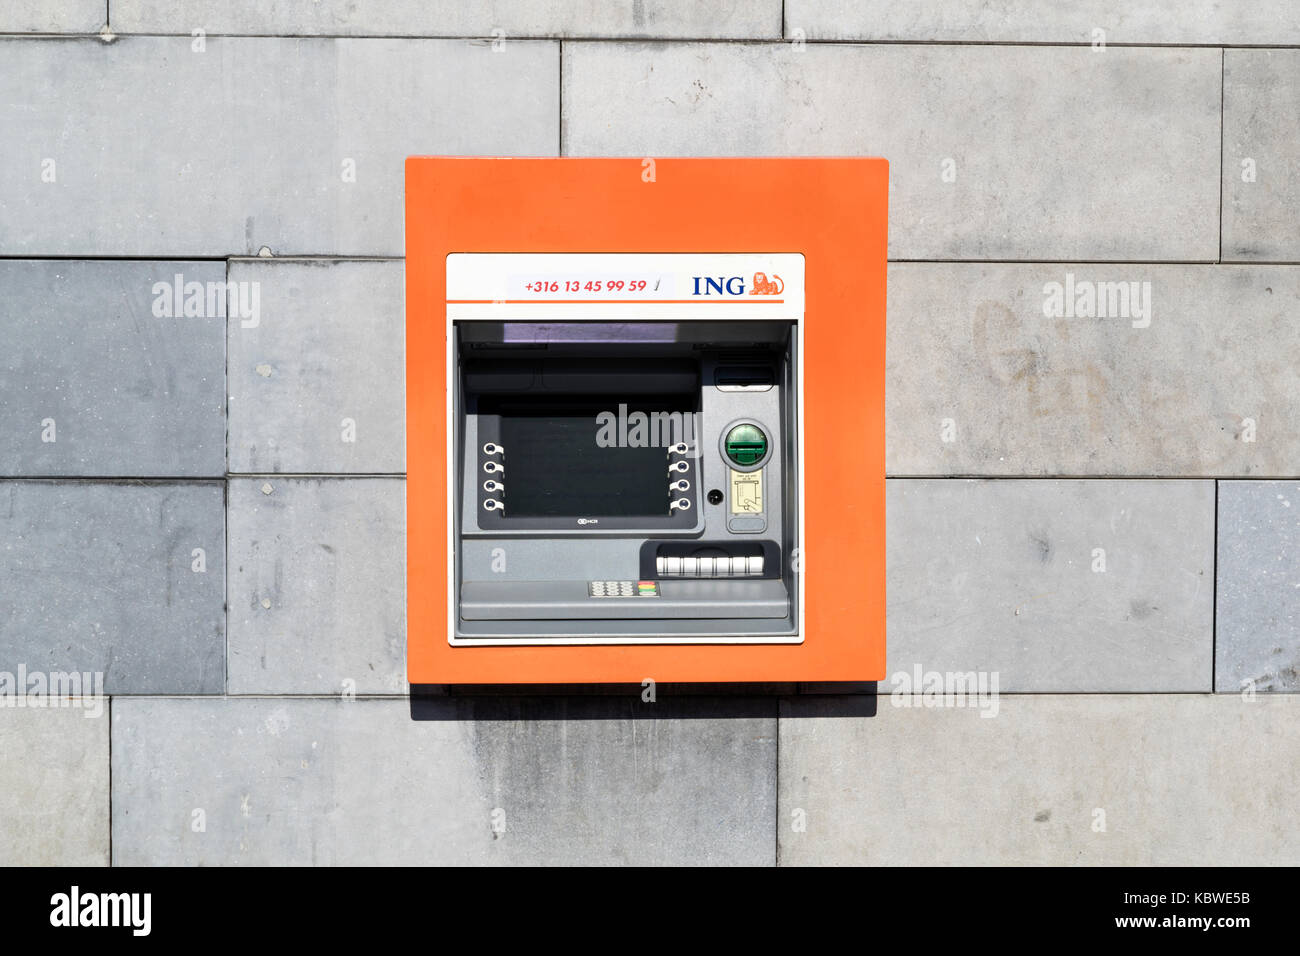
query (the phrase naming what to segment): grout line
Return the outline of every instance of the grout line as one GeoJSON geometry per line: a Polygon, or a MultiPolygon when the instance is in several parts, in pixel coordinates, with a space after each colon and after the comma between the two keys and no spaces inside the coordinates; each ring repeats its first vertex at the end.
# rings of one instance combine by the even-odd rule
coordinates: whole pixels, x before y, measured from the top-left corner
{"type": "Polygon", "coordinates": [[[70,261],[74,262],[91,261],[159,263],[195,262],[200,263],[268,263],[312,261],[343,262],[404,262],[405,256],[366,255],[356,254],[320,254],[306,253],[277,255],[270,257],[251,255],[244,253],[222,253],[187,255],[81,254],[32,252],[23,254],[9,253],[0,253],[0,261],[36,262],[51,261],[70,261]]]}
{"type": "MultiPolygon", "coordinates": [[[[1087,50],[1093,46],[1092,40],[992,40],[984,38],[965,40],[890,39],[880,38],[808,38],[804,39],[808,45],[832,47],[993,47],[1054,48],[1087,50]]],[[[602,44],[614,43],[631,44],[687,44],[725,46],[773,46],[785,44],[789,38],[778,36],[760,38],[734,37],[635,35],[573,36],[556,33],[509,37],[511,42],[544,43],[548,42],[602,44]]],[[[209,32],[206,39],[342,40],[461,41],[473,44],[486,44],[492,37],[461,34],[415,34],[253,33],[209,32]]],[[[1165,51],[1189,49],[1220,50],[1300,50],[1300,43],[1281,43],[1271,42],[1226,44],[1221,41],[1189,42],[1106,41],[1107,48],[1165,51]]],[[[0,32],[0,40],[42,40],[99,39],[98,33],[76,33],[0,32]]],[[[192,40],[188,32],[133,32],[117,34],[116,40],[139,38],[192,40]]]]}
{"type": "Polygon", "coordinates": [[[565,156],[564,147],[565,120],[564,115],[564,71],[563,60],[565,44],[563,40],[559,43],[558,66],[557,117],[558,124],[557,145],[557,156],[561,157],[565,156]]]}
{"type": "MultiPolygon", "coordinates": [[[[80,262],[123,262],[178,263],[184,262],[240,264],[261,263],[265,264],[311,262],[391,262],[404,263],[405,256],[342,254],[315,254],[309,253],[277,255],[270,258],[239,254],[171,255],[163,256],[29,253],[25,254],[0,254],[0,261],[29,262],[59,261],[80,262]]],[[[1300,260],[1238,259],[1152,259],[1020,258],[889,257],[886,262],[891,265],[931,264],[936,265],[1074,265],[1207,266],[1238,266],[1251,267],[1300,265],[1300,260]]]]}
{"type": "Polygon", "coordinates": [[[222,475],[200,476],[156,476],[88,475],[0,475],[0,481],[49,482],[88,482],[126,484],[165,483],[224,483],[231,479],[254,478],[273,479],[344,479],[373,478],[406,479],[406,473],[303,473],[229,473],[222,475]]]}
{"type": "Polygon", "coordinates": [[[229,694],[229,637],[230,623],[229,619],[230,553],[230,484],[228,480],[223,485],[223,585],[222,589],[224,650],[223,661],[223,693],[229,694]]]}
{"type": "Polygon", "coordinates": [[[345,699],[338,693],[249,693],[191,694],[171,692],[167,693],[116,693],[114,699],[129,701],[184,701],[207,702],[270,701],[334,701],[345,705],[357,702],[404,702],[410,699],[410,693],[398,694],[357,694],[354,698],[345,699]]]}
{"type": "MultiPolygon", "coordinates": [[[[956,258],[934,257],[908,258],[891,257],[886,260],[890,264],[945,264],[968,265],[1108,265],[1177,266],[1213,266],[1223,264],[1214,259],[1160,260],[1138,259],[1089,259],[1083,258],[1049,259],[977,258],[956,258]]],[[[1226,263],[1234,265],[1300,264],[1256,261],[1249,261],[1226,263]]]]}
{"type": "Polygon", "coordinates": [[[1217,614],[1219,529],[1219,482],[1216,478],[1214,490],[1214,511],[1212,559],[1212,617],[1211,624],[1212,642],[1211,665],[1211,680],[1210,693],[1217,693],[1217,614]]]}
{"type": "MultiPolygon", "coordinates": [[[[888,481],[944,480],[949,481],[1216,481],[1222,480],[1256,482],[1300,480],[1300,474],[1144,474],[1136,475],[1055,473],[1051,474],[981,473],[887,473],[884,478],[888,481]]],[[[216,484],[241,479],[287,480],[308,479],[336,480],[375,479],[407,480],[407,473],[316,473],[312,472],[268,473],[249,472],[212,476],[30,475],[0,475],[0,482],[75,482],[125,484],[164,483],[193,484],[216,484]]]]}
{"type": "Polygon", "coordinates": [[[226,481],[225,475],[200,476],[133,476],[111,475],[0,475],[0,481],[45,482],[89,482],[123,484],[168,483],[213,484],[226,481]]]}
{"type": "Polygon", "coordinates": [[[248,478],[285,479],[316,478],[325,479],[380,478],[403,479],[407,477],[405,472],[397,473],[384,472],[376,473],[323,473],[303,472],[281,473],[261,473],[255,472],[239,473],[231,472],[225,476],[227,480],[248,478]]]}
{"type": "Polygon", "coordinates": [[[114,255],[94,254],[90,255],[29,253],[25,254],[0,254],[0,261],[38,262],[47,261],[99,261],[160,263],[187,262],[225,262],[227,257],[220,255],[169,255],[159,256],[137,255],[114,255]]]}
{"type": "Polygon", "coordinates": [[[370,262],[405,262],[405,255],[332,254],[314,253],[282,253],[268,257],[244,254],[232,254],[225,258],[232,263],[265,263],[311,261],[345,262],[349,261],[370,262]]]}
{"type": "MultiPolygon", "coordinates": [[[[392,34],[280,33],[245,33],[207,32],[204,38],[237,40],[260,39],[304,41],[363,40],[406,41],[463,41],[472,45],[486,45],[492,42],[492,36],[439,34],[392,34]]],[[[776,37],[766,40],[691,38],[657,38],[630,36],[599,38],[569,38],[559,34],[530,36],[507,36],[509,42],[533,43],[537,44],[563,42],[569,39],[585,39],[600,42],[636,43],[643,42],[694,42],[753,43],[776,42],[776,37]]],[[[71,40],[103,40],[98,32],[17,32],[0,30],[0,40],[31,40],[48,41],[71,40]]],[[[123,39],[174,39],[188,41],[193,39],[191,33],[132,31],[115,34],[113,43],[123,39]]],[[[1269,49],[1280,49],[1276,44],[1263,47],[1269,49]]]]}
{"type": "MultiPolygon", "coordinates": [[[[224,644],[223,663],[223,692],[229,693],[229,622],[230,544],[229,538],[230,516],[230,482],[228,476],[223,482],[223,625],[224,644]]],[[[229,476],[230,452],[230,360],[229,347],[232,317],[228,313],[223,343],[223,404],[225,408],[225,439],[224,443],[225,469],[229,476]]],[[[226,260],[226,280],[228,289],[231,279],[231,262],[226,260]]]]}
{"type": "Polygon", "coordinates": [[[109,852],[108,867],[113,867],[113,774],[112,770],[113,762],[112,742],[113,730],[113,696],[109,695],[107,699],[108,733],[108,848],[109,852]]]}
{"type": "Polygon", "coordinates": [[[1300,475],[1253,475],[1243,476],[1227,474],[1215,475],[1126,475],[1104,474],[1081,475],[1069,474],[1035,475],[1000,474],[958,474],[954,473],[934,474],[887,474],[886,481],[942,480],[947,481],[1166,481],[1179,481],[1183,482],[1228,480],[1233,481],[1256,481],[1260,482],[1297,480],[1300,475]]]}
{"type": "Polygon", "coordinates": [[[1226,50],[1221,49],[1220,123],[1220,154],[1219,187],[1218,226],[1219,250],[1218,262],[1223,263],[1223,206],[1225,163],[1224,157],[1225,139],[1225,116],[1226,50]]]}
{"type": "MultiPolygon", "coordinates": [[[[806,37],[804,42],[810,45],[830,47],[998,47],[1051,48],[1090,50],[1093,46],[1093,40],[1066,41],[1058,40],[945,40],[858,38],[826,38],[806,37]]],[[[789,37],[750,38],[619,36],[567,36],[558,35],[529,37],[523,39],[599,44],[606,43],[625,43],[686,44],[728,46],[779,46],[788,43],[789,37]]],[[[1107,39],[1106,48],[1165,50],[1201,49],[1208,50],[1236,49],[1257,50],[1287,50],[1300,48],[1300,43],[1281,44],[1268,42],[1257,43],[1226,44],[1220,41],[1159,43],[1135,41],[1115,42],[1107,39]]],[[[383,37],[387,39],[481,39],[461,37],[383,37]]],[[[301,38],[380,38],[310,35],[301,38]]],[[[185,34],[132,34],[137,35],[189,37],[185,34]]],[[[235,38],[252,35],[238,34],[207,34],[235,38]]],[[[269,38],[277,35],[261,35],[269,38]]]]}
{"type": "Polygon", "coordinates": [[[774,866],[780,868],[781,828],[781,770],[780,749],[782,716],[781,714],[783,697],[776,697],[775,745],[775,770],[774,797],[775,816],[774,837],[774,866]]]}
{"type": "MultiPolygon", "coordinates": [[[[408,692],[387,694],[373,693],[359,694],[347,701],[337,693],[255,693],[228,694],[142,693],[118,693],[108,699],[153,701],[166,700],[193,701],[332,701],[345,705],[359,701],[388,702],[410,700],[408,692]]],[[[1137,696],[1186,697],[1215,697],[1224,695],[1201,689],[1109,689],[1077,690],[1059,689],[999,691],[998,698],[1032,698],[1058,696],[1085,697],[1133,697],[1137,696]]],[[[586,700],[619,699],[625,695],[610,693],[544,693],[534,689],[513,693],[499,691],[484,693],[455,693],[438,699],[474,699],[479,700],[576,698],[586,700]]],[[[736,694],[713,692],[675,693],[662,699],[669,700],[722,700],[779,701],[793,699],[791,694],[779,691],[764,693],[755,691],[736,694]]],[[[797,698],[811,700],[826,698],[875,698],[879,701],[892,696],[892,691],[885,689],[873,693],[800,693],[797,698]]],[[[1260,691],[1261,695],[1271,697],[1289,697],[1300,696],[1287,692],[1260,691]]],[[[905,696],[918,698],[924,695],[919,691],[905,696]]],[[[712,685],[729,682],[707,682],[712,685]]]]}

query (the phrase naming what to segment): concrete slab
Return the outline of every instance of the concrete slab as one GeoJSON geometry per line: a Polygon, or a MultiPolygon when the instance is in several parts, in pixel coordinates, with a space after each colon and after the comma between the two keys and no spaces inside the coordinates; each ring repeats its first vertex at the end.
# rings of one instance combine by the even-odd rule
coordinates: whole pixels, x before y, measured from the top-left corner
{"type": "Polygon", "coordinates": [[[225,622],[224,487],[216,482],[183,483],[0,481],[0,670],[101,672],[106,693],[223,693],[224,686],[225,622]]]}
{"type": "Polygon", "coordinates": [[[373,694],[405,692],[405,482],[399,479],[271,479],[231,480],[229,490],[229,691],[234,694],[373,694]]]}
{"type": "Polygon", "coordinates": [[[1218,258],[1220,52],[1208,49],[1109,48],[1103,55],[1082,47],[777,45],[580,43],[566,47],[563,63],[563,149],[566,155],[856,155],[883,156],[890,162],[890,257],[899,259],[1145,260],[1212,261],[1218,258]]]}
{"type": "Polygon", "coordinates": [[[629,701],[445,700],[437,704],[444,719],[413,723],[405,700],[234,699],[222,700],[130,699],[113,702],[114,855],[118,864],[641,864],[645,865],[772,864],[776,760],[775,702],[754,702],[749,716],[709,717],[671,700],[645,705],[634,695],[629,701]]]}
{"type": "MultiPolygon", "coordinates": [[[[54,706],[35,708],[9,706],[16,697],[7,697],[0,709],[0,819],[0,865],[7,867],[32,866],[106,866],[110,863],[109,720],[107,699],[98,711],[93,706],[54,706]]],[[[7,656],[0,669],[8,668],[7,656]]],[[[92,704],[87,699],[74,702],[92,704]]]]}
{"type": "Polygon", "coordinates": [[[0,476],[220,477],[225,473],[225,264],[202,262],[0,260],[0,336],[6,344],[0,363],[0,476]]]}
{"type": "Polygon", "coordinates": [[[120,32],[190,32],[197,23],[210,33],[284,35],[340,35],[500,37],[508,43],[512,37],[566,36],[571,37],[721,38],[753,39],[781,37],[781,0],[751,0],[740,4],[723,0],[643,0],[630,4],[583,0],[497,0],[490,4],[470,4],[449,0],[329,0],[307,4],[270,4],[253,0],[197,0],[180,9],[165,0],[113,0],[113,27],[120,32]]]}
{"type": "Polygon", "coordinates": [[[875,719],[839,719],[844,703],[831,698],[799,698],[782,703],[779,837],[781,863],[792,865],[1294,865],[1300,861],[1300,833],[1294,825],[1294,795],[1300,784],[1299,696],[1261,695],[1249,703],[1234,695],[1070,695],[1003,697],[996,718],[986,720],[974,709],[894,707],[884,700],[875,719]]]}
{"type": "Polygon", "coordinates": [[[1215,690],[1222,692],[1300,692],[1300,481],[1223,481],[1218,485],[1217,616],[1215,690]]]}
{"type": "Polygon", "coordinates": [[[1300,42],[1300,20],[1289,0],[1268,0],[1253,4],[1222,3],[1217,0],[1146,0],[1138,5],[1117,0],[1076,0],[1068,4],[1045,3],[1040,0],[1002,0],[995,4],[974,0],[931,0],[925,3],[900,4],[884,0],[785,0],[786,36],[798,37],[797,29],[810,39],[931,42],[1024,43],[1269,45],[1300,42]]]}
{"type": "Polygon", "coordinates": [[[185,37],[123,37],[108,45],[96,39],[0,39],[0,238],[0,255],[211,256],[256,255],[264,246],[276,254],[403,256],[404,159],[417,154],[552,155],[557,149],[559,61],[558,42],[520,40],[495,53],[490,44],[462,40],[193,38],[185,37]]]}
{"type": "Polygon", "coordinates": [[[0,9],[0,33],[37,33],[60,34],[78,33],[82,34],[97,33],[106,21],[106,3],[102,0],[9,0],[0,9]]]}
{"type": "Polygon", "coordinates": [[[1224,52],[1222,255],[1225,261],[1300,261],[1300,159],[1295,146],[1300,137],[1300,112],[1294,107],[1300,95],[1300,50],[1228,50],[1224,52]]]}
{"type": "Polygon", "coordinates": [[[230,266],[232,280],[258,287],[261,307],[258,321],[233,318],[228,322],[230,415],[229,420],[230,470],[234,473],[402,473],[405,469],[404,267],[401,261],[322,261],[236,260],[230,266]]]}
{"type": "Polygon", "coordinates": [[[981,481],[920,479],[887,481],[888,680],[878,690],[887,694],[920,672],[995,674],[1002,693],[1210,691],[1213,650],[1214,538],[1214,487],[1209,481],[981,481]]]}
{"type": "Polygon", "coordinates": [[[887,472],[892,475],[943,475],[1266,476],[1291,474],[1300,455],[1300,432],[1290,426],[1300,354],[1300,270],[1290,267],[1260,267],[1129,264],[976,264],[894,263],[889,270],[886,411],[887,472]]]}

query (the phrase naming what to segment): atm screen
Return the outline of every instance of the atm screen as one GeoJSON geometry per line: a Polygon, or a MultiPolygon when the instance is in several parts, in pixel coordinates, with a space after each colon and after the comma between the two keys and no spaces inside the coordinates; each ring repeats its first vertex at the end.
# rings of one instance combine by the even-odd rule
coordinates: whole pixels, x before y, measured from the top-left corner
{"type": "Polygon", "coordinates": [[[650,400],[584,395],[495,402],[486,410],[499,416],[500,443],[507,449],[508,514],[513,517],[638,517],[667,516],[670,511],[668,447],[691,436],[691,421],[696,396],[659,396],[650,400]]]}

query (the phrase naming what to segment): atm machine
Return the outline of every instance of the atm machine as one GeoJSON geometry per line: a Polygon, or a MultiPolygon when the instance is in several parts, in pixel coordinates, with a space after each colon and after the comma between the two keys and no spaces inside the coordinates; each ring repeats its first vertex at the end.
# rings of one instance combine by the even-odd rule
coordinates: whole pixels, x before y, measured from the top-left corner
{"type": "Polygon", "coordinates": [[[641,160],[415,158],[408,161],[408,656],[411,685],[737,681],[863,681],[883,678],[883,432],[884,164],[877,160],[661,160],[647,182],[641,160]],[[740,206],[798,181],[812,207],[767,214],[766,228],[748,225],[763,212],[740,206]],[[855,203],[833,192],[856,172],[854,188],[877,216],[841,232],[834,253],[831,229],[855,203]],[[807,314],[814,281],[829,305],[838,290],[860,304],[835,322],[807,314]],[[701,228],[696,204],[706,194],[724,222],[701,228]],[[784,241],[760,241],[774,221],[787,230],[784,241]],[[823,194],[828,218],[814,228],[823,194]]]}
{"type": "Polygon", "coordinates": [[[452,418],[447,459],[454,465],[453,514],[449,526],[455,581],[451,643],[798,642],[799,577],[794,571],[799,545],[799,322],[802,280],[801,256],[459,254],[448,258],[452,418]],[[784,284],[782,295],[750,295],[757,274],[784,284]],[[689,303],[698,284],[702,302],[689,303]]]}

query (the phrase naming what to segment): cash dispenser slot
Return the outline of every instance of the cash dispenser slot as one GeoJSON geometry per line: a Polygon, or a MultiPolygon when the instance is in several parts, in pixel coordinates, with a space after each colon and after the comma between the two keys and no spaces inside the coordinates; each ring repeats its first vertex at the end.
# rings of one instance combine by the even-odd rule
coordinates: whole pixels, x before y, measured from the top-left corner
{"type": "Polygon", "coordinates": [[[780,549],[775,541],[646,541],[640,549],[640,572],[643,579],[664,578],[749,579],[782,578],[780,549]]]}

